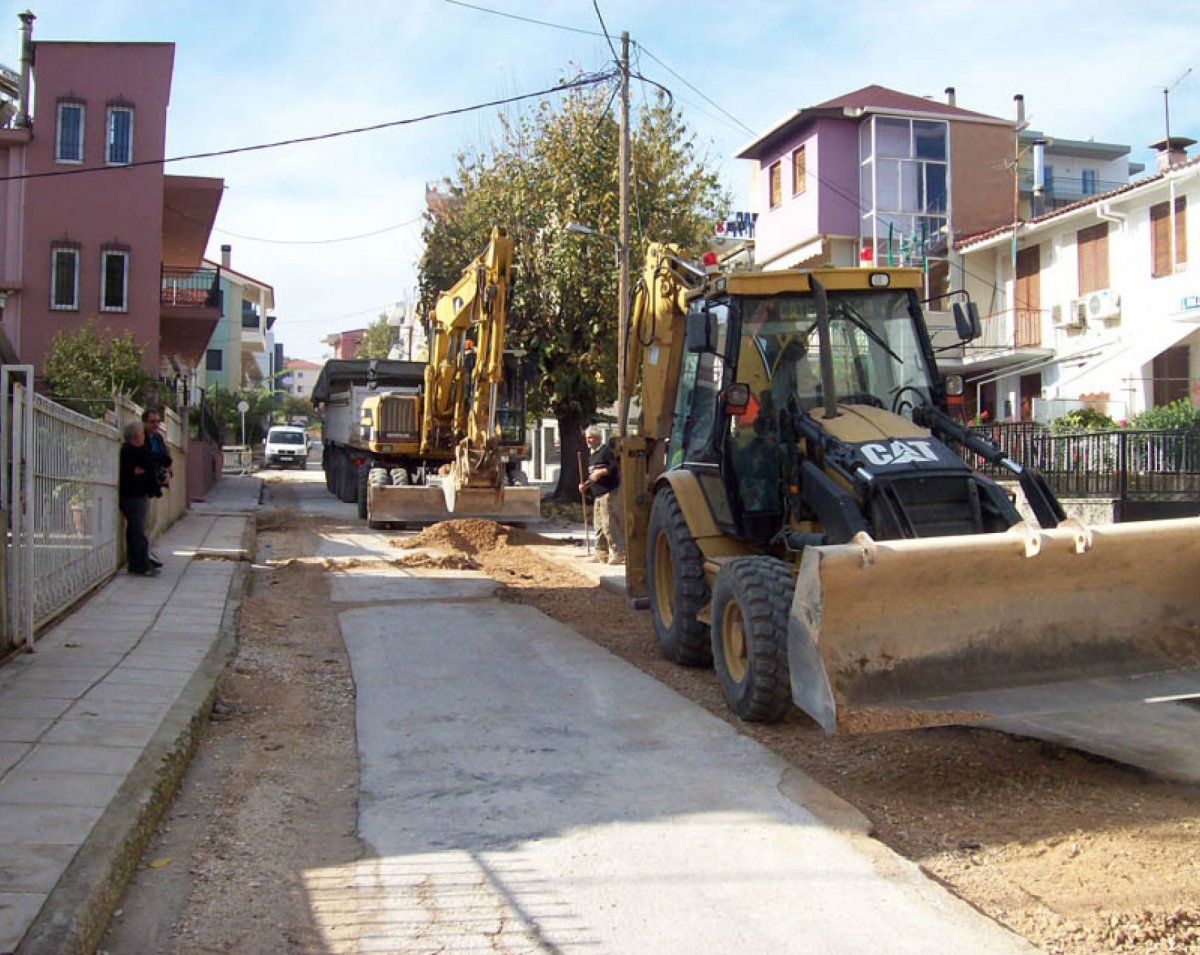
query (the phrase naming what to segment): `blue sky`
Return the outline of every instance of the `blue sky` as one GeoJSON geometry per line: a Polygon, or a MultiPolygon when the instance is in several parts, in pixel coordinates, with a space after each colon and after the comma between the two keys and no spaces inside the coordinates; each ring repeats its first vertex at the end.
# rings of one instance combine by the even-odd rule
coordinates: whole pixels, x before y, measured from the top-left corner
{"type": "MultiPolygon", "coordinates": [[[[1010,117],[1014,93],[1024,93],[1031,125],[1057,136],[1131,144],[1134,158],[1154,168],[1148,144],[1164,135],[1163,89],[1194,67],[1170,97],[1171,132],[1200,139],[1200,0],[1178,0],[1148,5],[1096,0],[1087,3],[1015,0],[1003,6],[967,0],[843,0],[839,5],[801,0],[597,0],[609,32],[628,30],[641,49],[640,72],[671,89],[704,150],[721,171],[738,208],[746,206],[748,167],[731,154],[790,111],[872,83],[940,99],[945,86],[956,86],[960,107],[1010,117]]],[[[469,0],[472,4],[573,29],[553,29],[437,0],[49,0],[40,4],[2,2],[0,62],[18,65],[17,12],[30,7],[37,16],[34,38],[46,40],[170,41],[176,44],[167,151],[169,156],[261,143],[402,119],[542,89],[577,71],[602,71],[612,59],[591,0],[469,0]]],[[[222,242],[233,245],[233,266],[276,287],[277,335],[289,356],[319,360],[328,352],[320,339],[339,330],[364,326],[393,303],[409,298],[415,282],[425,185],[453,172],[457,151],[489,142],[499,129],[495,110],[308,145],[169,165],[169,173],[222,176],[227,186],[209,251],[216,258],[222,242]],[[366,239],[329,242],[376,231],[366,239]]],[[[634,88],[634,105],[650,93],[634,88]]]]}

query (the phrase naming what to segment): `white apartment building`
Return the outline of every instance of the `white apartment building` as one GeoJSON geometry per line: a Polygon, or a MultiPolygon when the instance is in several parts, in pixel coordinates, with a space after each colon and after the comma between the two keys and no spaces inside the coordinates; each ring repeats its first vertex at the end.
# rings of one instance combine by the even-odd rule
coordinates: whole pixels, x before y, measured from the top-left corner
{"type": "Polygon", "coordinates": [[[1193,140],[1176,137],[1159,145],[1159,171],[1140,180],[1086,198],[1027,221],[961,239],[956,245],[957,287],[965,288],[981,309],[984,336],[961,351],[942,356],[943,370],[963,373],[967,383],[966,408],[968,415],[986,411],[990,420],[1050,420],[1073,408],[1092,407],[1118,419],[1185,397],[1200,405],[1200,263],[1189,265],[1189,250],[1200,246],[1200,157],[1187,161],[1185,150],[1193,140]]]}

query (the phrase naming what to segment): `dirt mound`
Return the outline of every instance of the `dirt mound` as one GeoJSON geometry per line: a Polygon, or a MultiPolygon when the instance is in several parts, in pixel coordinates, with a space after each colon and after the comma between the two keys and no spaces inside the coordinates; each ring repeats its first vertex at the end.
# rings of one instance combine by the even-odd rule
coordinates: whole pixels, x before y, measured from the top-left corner
{"type": "Polygon", "coordinates": [[[416,553],[405,555],[390,562],[396,566],[403,567],[417,567],[437,569],[466,570],[476,570],[480,567],[472,558],[463,554],[439,554],[416,553]]]}
{"type": "Polygon", "coordinates": [[[397,546],[407,549],[424,548],[470,555],[491,551],[511,545],[529,544],[537,540],[536,535],[486,519],[471,518],[446,521],[431,525],[412,538],[396,542],[397,546]]]}

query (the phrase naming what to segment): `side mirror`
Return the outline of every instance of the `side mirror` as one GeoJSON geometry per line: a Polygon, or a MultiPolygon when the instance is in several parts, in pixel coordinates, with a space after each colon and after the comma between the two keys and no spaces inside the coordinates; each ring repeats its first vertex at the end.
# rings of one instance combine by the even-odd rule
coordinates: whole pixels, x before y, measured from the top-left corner
{"type": "Polygon", "coordinates": [[[723,410],[726,415],[737,415],[744,414],[749,406],[751,394],[749,384],[739,382],[732,384],[725,389],[723,396],[723,410]]]}
{"type": "Polygon", "coordinates": [[[716,352],[717,328],[716,316],[707,310],[700,313],[693,313],[688,316],[685,335],[685,348],[690,353],[716,352]]]}
{"type": "Polygon", "coordinates": [[[964,342],[974,341],[981,336],[981,321],[977,305],[972,301],[968,300],[965,307],[960,303],[955,303],[952,308],[958,337],[964,342]]]}
{"type": "Polygon", "coordinates": [[[944,391],[947,396],[956,397],[964,394],[965,384],[962,375],[952,374],[944,377],[944,391]]]}

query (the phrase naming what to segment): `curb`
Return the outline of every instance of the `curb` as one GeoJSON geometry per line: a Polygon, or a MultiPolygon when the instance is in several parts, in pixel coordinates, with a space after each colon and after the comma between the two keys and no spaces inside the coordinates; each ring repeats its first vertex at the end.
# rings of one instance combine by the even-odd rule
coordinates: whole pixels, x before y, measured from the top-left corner
{"type": "MultiPolygon", "coordinates": [[[[42,955],[50,951],[67,955],[90,955],[95,952],[145,848],[173,797],[191,759],[216,696],[217,683],[236,651],[238,622],[253,568],[249,561],[237,560],[218,637],[160,725],[140,757],[45,902],[36,919],[15,950],[13,955],[42,955]]],[[[252,514],[246,524],[253,530],[252,514]]]]}

